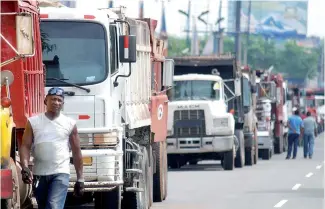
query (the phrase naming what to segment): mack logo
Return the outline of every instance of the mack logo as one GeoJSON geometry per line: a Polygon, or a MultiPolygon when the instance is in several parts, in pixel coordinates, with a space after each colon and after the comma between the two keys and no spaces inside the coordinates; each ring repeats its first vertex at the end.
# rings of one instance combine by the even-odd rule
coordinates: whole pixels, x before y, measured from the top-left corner
{"type": "Polygon", "coordinates": [[[201,106],[197,105],[180,105],[179,104],[178,109],[183,109],[194,108],[198,108],[201,106]]]}

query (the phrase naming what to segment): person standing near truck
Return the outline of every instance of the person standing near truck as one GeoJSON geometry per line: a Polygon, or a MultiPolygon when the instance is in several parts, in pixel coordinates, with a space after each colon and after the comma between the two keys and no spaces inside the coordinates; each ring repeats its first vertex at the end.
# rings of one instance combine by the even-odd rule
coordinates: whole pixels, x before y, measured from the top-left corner
{"type": "Polygon", "coordinates": [[[291,159],[296,159],[298,146],[299,141],[299,137],[301,132],[303,128],[303,123],[301,117],[299,116],[299,112],[298,108],[294,107],[293,110],[294,114],[293,115],[289,117],[288,122],[289,131],[288,132],[288,148],[286,160],[291,158],[292,146],[293,148],[293,158],[291,159]]]}
{"type": "Polygon", "coordinates": [[[65,202],[68,190],[70,174],[70,145],[72,151],[73,161],[76,171],[77,177],[77,181],[74,188],[74,194],[77,196],[82,196],[84,191],[83,164],[79,138],[76,123],[74,120],[60,113],[64,103],[64,90],[60,88],[54,87],[49,90],[44,101],[46,108],[46,112],[29,118],[26,127],[23,137],[22,144],[20,150],[20,157],[22,165],[22,180],[27,184],[33,183],[33,189],[39,209],[63,209],[65,202]],[[28,167],[31,149],[34,158],[33,173],[28,167]]]}
{"type": "Polygon", "coordinates": [[[307,158],[308,155],[311,160],[313,154],[314,142],[316,136],[317,138],[317,129],[318,127],[316,122],[314,118],[311,113],[311,112],[308,111],[307,113],[307,117],[303,120],[304,134],[303,133],[304,147],[304,158],[307,158]]]}

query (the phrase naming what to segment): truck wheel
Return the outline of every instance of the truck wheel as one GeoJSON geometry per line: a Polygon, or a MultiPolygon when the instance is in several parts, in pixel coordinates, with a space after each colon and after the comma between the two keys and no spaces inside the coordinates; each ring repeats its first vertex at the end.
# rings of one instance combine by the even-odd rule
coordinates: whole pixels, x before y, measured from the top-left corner
{"type": "Polygon", "coordinates": [[[239,143],[239,147],[236,154],[235,162],[235,166],[236,168],[240,168],[244,167],[245,159],[245,151],[244,136],[243,132],[239,130],[235,130],[235,134],[237,138],[239,143]]]}
{"type": "Polygon", "coordinates": [[[274,153],[277,154],[281,154],[283,151],[283,138],[281,137],[276,137],[275,140],[276,143],[274,143],[274,153]]]}
{"type": "Polygon", "coordinates": [[[101,208],[110,209],[120,209],[121,203],[121,189],[119,185],[118,187],[117,187],[111,191],[107,192],[95,192],[94,197],[95,199],[94,204],[94,208],[97,209],[103,209],[101,208]]]}
{"type": "Polygon", "coordinates": [[[168,170],[167,155],[167,145],[166,147],[167,143],[165,142],[163,142],[164,152],[164,156],[163,154],[164,158],[163,157],[164,161],[163,163],[164,167],[164,190],[163,199],[164,201],[167,197],[168,193],[168,170]]]}
{"type": "Polygon", "coordinates": [[[144,158],[144,168],[143,172],[145,183],[145,188],[144,192],[145,202],[144,209],[149,209],[150,207],[150,201],[151,189],[153,184],[152,183],[152,177],[153,175],[151,169],[153,167],[150,167],[149,156],[146,148],[144,146],[143,150],[144,158]]]}
{"type": "Polygon", "coordinates": [[[228,151],[224,153],[223,166],[224,170],[233,170],[234,166],[234,157],[235,151],[234,153],[235,148],[234,148],[230,151],[228,151]]]}
{"type": "Polygon", "coordinates": [[[250,166],[252,166],[254,162],[253,163],[254,159],[254,153],[252,149],[253,148],[246,148],[245,151],[245,165],[250,166]]]}
{"type": "Polygon", "coordinates": [[[153,201],[156,202],[162,202],[164,197],[164,166],[164,160],[163,158],[164,150],[163,146],[161,142],[158,142],[154,143],[154,148],[156,155],[156,172],[153,176],[153,201]]]}
{"type": "Polygon", "coordinates": [[[288,142],[287,135],[286,133],[283,137],[283,152],[286,152],[287,150],[288,142]]]}
{"type": "Polygon", "coordinates": [[[254,164],[257,164],[258,158],[258,141],[257,134],[257,130],[255,127],[254,135],[255,141],[255,145],[254,150],[255,148],[254,152],[255,150],[254,155],[254,164]]]}
{"type": "Polygon", "coordinates": [[[150,160],[150,165],[149,170],[150,174],[148,174],[149,178],[149,185],[150,183],[148,190],[149,188],[149,206],[151,207],[153,203],[153,162],[154,164],[153,159],[153,155],[152,146],[150,144],[150,158],[149,162],[150,160]]]}
{"type": "Polygon", "coordinates": [[[265,160],[269,160],[271,156],[270,153],[271,153],[269,149],[263,149],[262,152],[262,159],[265,160]]]}
{"type": "Polygon", "coordinates": [[[1,209],[16,209],[20,208],[20,198],[19,181],[16,166],[16,165],[13,159],[11,158],[10,157],[9,167],[12,171],[12,175],[13,191],[13,198],[11,199],[2,199],[1,202],[1,209]]]}

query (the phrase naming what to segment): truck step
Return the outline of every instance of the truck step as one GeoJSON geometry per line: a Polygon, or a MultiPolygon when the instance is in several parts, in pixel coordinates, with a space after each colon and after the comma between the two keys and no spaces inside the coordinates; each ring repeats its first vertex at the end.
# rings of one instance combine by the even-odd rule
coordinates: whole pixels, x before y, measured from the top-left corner
{"type": "Polygon", "coordinates": [[[131,153],[132,153],[142,156],[143,154],[144,153],[137,151],[139,150],[130,149],[126,149],[126,152],[131,153]]]}
{"type": "Polygon", "coordinates": [[[129,187],[125,188],[125,191],[130,192],[144,192],[144,189],[140,188],[132,187],[129,187]]]}
{"type": "Polygon", "coordinates": [[[142,174],[142,170],[138,169],[126,169],[126,173],[133,173],[142,174]]]}

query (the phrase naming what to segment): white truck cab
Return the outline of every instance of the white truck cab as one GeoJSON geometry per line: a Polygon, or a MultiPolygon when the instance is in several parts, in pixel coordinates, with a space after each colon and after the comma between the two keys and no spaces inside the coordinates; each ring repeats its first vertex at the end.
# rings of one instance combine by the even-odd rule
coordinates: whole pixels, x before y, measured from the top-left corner
{"type": "Polygon", "coordinates": [[[236,152],[236,145],[234,133],[235,124],[234,117],[231,113],[227,112],[227,98],[225,94],[225,84],[222,78],[217,75],[189,74],[174,76],[174,90],[169,100],[168,123],[167,127],[168,135],[167,142],[168,162],[170,167],[174,168],[178,168],[184,165],[188,162],[195,165],[199,160],[212,159],[222,159],[224,164],[233,164],[233,160],[236,152]]]}

